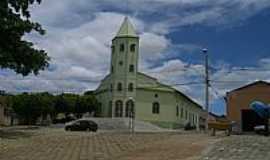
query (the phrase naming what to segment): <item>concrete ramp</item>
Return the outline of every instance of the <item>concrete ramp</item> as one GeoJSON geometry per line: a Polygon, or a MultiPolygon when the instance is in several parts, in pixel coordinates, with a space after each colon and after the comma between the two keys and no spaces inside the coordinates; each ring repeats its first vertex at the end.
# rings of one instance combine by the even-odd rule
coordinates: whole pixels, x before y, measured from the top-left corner
{"type": "Polygon", "coordinates": [[[149,122],[142,121],[138,120],[135,120],[135,131],[140,132],[156,132],[167,131],[167,129],[164,129],[157,126],[149,122]]]}
{"type": "Polygon", "coordinates": [[[98,128],[101,130],[115,130],[124,131],[128,131],[129,128],[128,127],[123,119],[119,118],[82,118],[85,119],[91,120],[97,123],[98,124],[98,128]]]}
{"type": "MultiPolygon", "coordinates": [[[[100,130],[113,131],[130,131],[130,126],[131,122],[129,118],[82,118],[85,119],[91,120],[97,123],[100,130]]],[[[155,132],[168,131],[165,129],[163,129],[159,127],[148,122],[137,120],[135,120],[135,131],[142,132],[155,132]]]]}

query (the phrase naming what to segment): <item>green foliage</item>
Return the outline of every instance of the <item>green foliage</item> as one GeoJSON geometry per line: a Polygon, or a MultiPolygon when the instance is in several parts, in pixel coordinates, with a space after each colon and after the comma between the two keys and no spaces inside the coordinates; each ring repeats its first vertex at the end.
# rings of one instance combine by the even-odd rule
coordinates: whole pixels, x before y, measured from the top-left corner
{"type": "Polygon", "coordinates": [[[68,105],[63,96],[64,95],[59,95],[55,97],[55,104],[54,106],[56,114],[61,113],[66,113],[68,111],[67,107],[68,109],[68,105]]]}
{"type": "Polygon", "coordinates": [[[97,112],[97,105],[98,107],[97,101],[94,95],[84,95],[82,96],[74,94],[63,94],[54,96],[54,95],[44,92],[46,93],[27,94],[27,93],[16,95],[10,96],[10,104],[14,111],[20,118],[24,124],[35,124],[37,118],[41,116],[46,117],[49,113],[54,118],[59,113],[64,113],[66,114],[73,113],[79,117],[84,113],[89,112],[97,112]]]}
{"type": "Polygon", "coordinates": [[[74,112],[78,114],[86,113],[87,112],[91,113],[92,112],[96,112],[97,102],[96,98],[92,95],[86,95],[78,97],[76,101],[75,110],[74,112]]]}
{"type": "Polygon", "coordinates": [[[28,75],[30,73],[38,74],[39,71],[47,68],[49,64],[48,62],[50,59],[47,54],[44,50],[35,49],[32,42],[28,42],[22,38],[25,34],[30,32],[35,31],[41,35],[45,35],[45,31],[40,24],[30,21],[30,13],[28,9],[30,5],[34,4],[36,2],[41,4],[41,0],[1,0],[0,3],[0,65],[1,68],[9,68],[20,74],[24,76],[28,75]]]}
{"type": "Polygon", "coordinates": [[[37,96],[39,102],[39,106],[41,109],[41,115],[44,117],[48,115],[46,114],[50,114],[51,115],[55,113],[55,109],[54,107],[55,101],[55,97],[52,95],[46,92],[44,93],[39,93],[34,95],[37,96]]]}
{"type": "Polygon", "coordinates": [[[13,108],[14,110],[23,121],[24,124],[34,124],[37,118],[41,115],[42,111],[42,109],[40,106],[40,101],[39,101],[37,96],[34,95],[22,94],[13,97],[13,108]]]}
{"type": "Polygon", "coordinates": [[[56,101],[55,105],[56,113],[64,113],[68,114],[69,113],[73,113],[75,109],[76,102],[78,95],[72,94],[61,94],[56,97],[56,101]]]}

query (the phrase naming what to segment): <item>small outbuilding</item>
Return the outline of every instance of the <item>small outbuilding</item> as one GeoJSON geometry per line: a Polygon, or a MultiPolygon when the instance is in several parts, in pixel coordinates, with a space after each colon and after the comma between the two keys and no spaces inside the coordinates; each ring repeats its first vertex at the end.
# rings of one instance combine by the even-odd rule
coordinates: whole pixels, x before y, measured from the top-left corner
{"type": "Polygon", "coordinates": [[[232,121],[234,122],[234,130],[241,132],[253,131],[255,126],[261,125],[265,125],[266,123],[265,119],[262,119],[259,115],[258,117],[257,113],[250,108],[250,104],[254,102],[255,101],[259,101],[265,104],[270,104],[270,83],[263,81],[257,81],[255,82],[228,92],[226,96],[227,110],[227,118],[232,121]]]}

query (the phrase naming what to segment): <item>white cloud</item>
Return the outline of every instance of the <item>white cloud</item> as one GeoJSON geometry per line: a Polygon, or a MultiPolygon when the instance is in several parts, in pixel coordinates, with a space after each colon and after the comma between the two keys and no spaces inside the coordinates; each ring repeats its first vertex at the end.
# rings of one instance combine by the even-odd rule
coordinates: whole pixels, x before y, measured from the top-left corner
{"type": "MultiPolygon", "coordinates": [[[[204,65],[200,64],[188,64],[178,59],[174,59],[167,62],[165,62],[161,65],[152,69],[145,70],[145,72],[154,77],[158,78],[162,83],[170,84],[176,88],[192,97],[201,104],[204,104],[204,86],[205,88],[204,79],[204,65]],[[200,82],[198,84],[176,85],[179,84],[184,84],[190,82],[200,82]]],[[[258,80],[264,80],[270,82],[270,58],[265,58],[257,61],[257,66],[253,67],[249,67],[245,68],[237,66],[232,66],[229,64],[215,65],[215,71],[211,71],[210,77],[211,81],[210,93],[211,101],[215,101],[217,99],[225,97],[226,93],[227,92],[258,80]]]]}
{"type": "Polygon", "coordinates": [[[225,66],[216,72],[211,76],[213,81],[213,87],[214,87],[218,90],[219,94],[225,96],[226,92],[227,92],[234,89],[253,82],[258,80],[262,80],[269,81],[270,79],[270,58],[265,58],[263,59],[262,59],[257,62],[257,66],[253,67],[244,67],[246,68],[235,66],[225,65],[225,66]]]}
{"type": "Polygon", "coordinates": [[[141,35],[140,36],[140,53],[143,60],[147,60],[152,59],[152,60],[160,58],[163,51],[169,47],[171,43],[164,35],[159,35],[152,33],[146,32],[141,35]]]}
{"type": "Polygon", "coordinates": [[[174,59],[164,63],[160,66],[156,67],[152,69],[145,70],[146,73],[152,76],[157,78],[159,81],[170,85],[175,88],[192,97],[198,102],[202,103],[203,102],[202,98],[203,98],[202,94],[204,93],[202,89],[203,85],[203,78],[204,66],[200,64],[189,64],[180,60],[181,59],[174,59]],[[194,82],[198,84],[186,84],[189,83],[194,82]]]}
{"type": "MultiPolygon", "coordinates": [[[[23,91],[27,90],[32,91],[51,91],[74,90],[94,89],[100,81],[109,71],[110,57],[110,49],[111,41],[117,32],[124,18],[124,15],[112,12],[96,12],[92,20],[81,24],[74,28],[59,28],[59,26],[50,26],[50,29],[45,37],[40,37],[33,34],[32,35],[25,37],[35,42],[37,47],[45,49],[49,54],[52,59],[49,71],[43,71],[36,77],[31,75],[25,78],[28,80],[21,80],[21,76],[17,76],[13,73],[8,73],[9,79],[12,79],[12,83],[8,84],[3,84],[3,89],[10,91],[14,91],[18,90],[23,91]]],[[[131,17],[131,21],[134,23],[136,28],[141,35],[140,39],[144,42],[141,48],[142,50],[141,55],[145,55],[142,61],[150,57],[155,54],[160,54],[162,50],[166,49],[168,41],[164,36],[144,32],[144,27],[145,23],[138,19],[131,17]]]]}

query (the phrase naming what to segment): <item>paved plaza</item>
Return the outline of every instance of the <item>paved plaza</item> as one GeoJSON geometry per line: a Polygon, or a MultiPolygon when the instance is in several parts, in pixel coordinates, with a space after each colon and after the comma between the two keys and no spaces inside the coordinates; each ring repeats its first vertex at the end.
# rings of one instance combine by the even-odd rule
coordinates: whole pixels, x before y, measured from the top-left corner
{"type": "Polygon", "coordinates": [[[214,137],[209,136],[205,134],[190,132],[142,133],[131,134],[123,132],[100,132],[96,133],[88,132],[66,132],[60,128],[27,128],[0,130],[0,160],[256,160],[268,160],[270,156],[270,146],[268,137],[253,135],[235,135],[228,137],[221,135],[214,137]]]}
{"type": "Polygon", "coordinates": [[[202,157],[201,159],[204,160],[270,160],[270,137],[261,136],[257,135],[232,135],[234,136],[226,137],[224,138],[213,145],[209,146],[205,151],[205,153],[202,157]]]}

